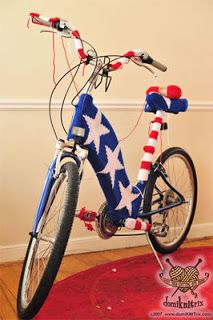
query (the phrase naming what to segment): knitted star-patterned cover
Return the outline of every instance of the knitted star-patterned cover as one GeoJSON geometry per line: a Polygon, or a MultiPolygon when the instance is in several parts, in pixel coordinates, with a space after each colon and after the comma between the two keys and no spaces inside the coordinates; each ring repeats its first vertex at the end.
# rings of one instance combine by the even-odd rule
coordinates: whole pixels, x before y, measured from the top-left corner
{"type": "Polygon", "coordinates": [[[96,174],[106,199],[113,221],[119,221],[128,217],[137,218],[142,198],[141,193],[143,186],[139,184],[136,187],[131,185],[126,172],[118,140],[110,123],[97,107],[93,103],[93,97],[87,94],[82,94],[79,99],[68,135],[68,139],[74,138],[72,132],[73,127],[81,127],[85,129],[85,136],[82,140],[82,143],[88,147],[89,152],[88,159],[96,174]]]}

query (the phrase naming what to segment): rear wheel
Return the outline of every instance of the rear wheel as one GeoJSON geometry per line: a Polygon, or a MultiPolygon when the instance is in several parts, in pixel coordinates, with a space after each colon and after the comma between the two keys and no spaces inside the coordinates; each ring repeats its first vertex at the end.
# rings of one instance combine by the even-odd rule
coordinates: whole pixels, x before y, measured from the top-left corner
{"type": "Polygon", "coordinates": [[[31,237],[28,247],[23,267],[19,285],[18,294],[17,307],[19,318],[24,319],[32,319],[41,307],[46,299],[55,279],[62,260],[72,226],[78,198],[79,180],[78,168],[75,162],[68,162],[62,166],[60,174],[53,184],[46,207],[38,225],[36,235],[31,237]]]}
{"type": "MultiPolygon", "coordinates": [[[[149,233],[149,237],[155,249],[161,253],[170,253],[176,250],[182,243],[185,239],[190,229],[194,216],[196,207],[197,195],[197,181],[195,169],[192,160],[186,151],[180,148],[175,147],[167,149],[163,152],[162,156],[157,159],[155,167],[159,167],[161,163],[161,170],[170,184],[184,197],[184,203],[178,206],[164,211],[160,214],[158,213],[151,216],[150,221],[155,228],[161,228],[161,233],[149,233]]],[[[177,202],[180,198],[165,182],[159,174],[158,170],[153,170],[150,174],[145,190],[143,212],[149,212],[169,205],[177,202]]]]}

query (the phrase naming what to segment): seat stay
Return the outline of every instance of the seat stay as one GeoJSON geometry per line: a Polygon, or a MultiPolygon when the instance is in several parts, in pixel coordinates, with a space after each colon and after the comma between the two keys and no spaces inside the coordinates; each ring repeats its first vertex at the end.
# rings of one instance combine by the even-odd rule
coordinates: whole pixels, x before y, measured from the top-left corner
{"type": "Polygon", "coordinates": [[[143,218],[147,218],[155,214],[162,214],[166,211],[170,209],[174,208],[183,204],[186,203],[185,200],[184,196],[174,187],[172,185],[167,178],[164,172],[164,170],[162,170],[162,166],[160,163],[158,167],[157,165],[157,168],[154,168],[154,172],[155,170],[163,180],[168,187],[179,197],[178,201],[176,201],[163,207],[153,210],[149,212],[143,212],[143,208],[139,210],[139,217],[143,218]]]}

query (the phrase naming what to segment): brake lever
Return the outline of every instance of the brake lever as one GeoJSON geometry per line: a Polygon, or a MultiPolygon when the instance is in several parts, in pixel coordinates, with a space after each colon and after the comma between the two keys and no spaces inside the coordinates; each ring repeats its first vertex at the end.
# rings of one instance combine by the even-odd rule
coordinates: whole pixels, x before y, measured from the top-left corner
{"type": "Polygon", "coordinates": [[[57,30],[40,30],[40,33],[53,33],[61,36],[62,37],[74,39],[76,38],[74,37],[70,34],[66,34],[57,30]]]}
{"type": "Polygon", "coordinates": [[[151,74],[152,72],[152,74],[156,79],[157,75],[151,68],[146,65],[141,61],[139,63],[139,60],[133,59],[131,59],[132,62],[141,67],[143,67],[147,69],[151,74]]]}
{"type": "Polygon", "coordinates": [[[155,77],[156,79],[157,75],[151,68],[146,65],[142,64],[141,66],[145,68],[150,72],[151,72],[154,77],[155,77]]]}

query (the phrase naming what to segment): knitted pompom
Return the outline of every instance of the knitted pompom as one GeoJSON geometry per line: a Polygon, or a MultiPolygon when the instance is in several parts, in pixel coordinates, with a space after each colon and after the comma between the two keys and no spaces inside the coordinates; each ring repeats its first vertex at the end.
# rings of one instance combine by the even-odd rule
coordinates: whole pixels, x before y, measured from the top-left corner
{"type": "Polygon", "coordinates": [[[159,90],[159,86],[153,86],[149,88],[148,88],[146,92],[146,96],[147,95],[152,92],[157,92],[158,94],[159,90]]]}
{"type": "Polygon", "coordinates": [[[181,93],[181,88],[175,85],[170,85],[166,87],[153,86],[147,89],[146,94],[147,95],[153,92],[159,93],[160,94],[171,99],[179,99],[181,97],[182,91],[181,93]]]}
{"type": "Polygon", "coordinates": [[[179,99],[181,97],[182,93],[181,88],[175,85],[169,85],[167,88],[167,94],[166,96],[171,99],[179,99]]]}

